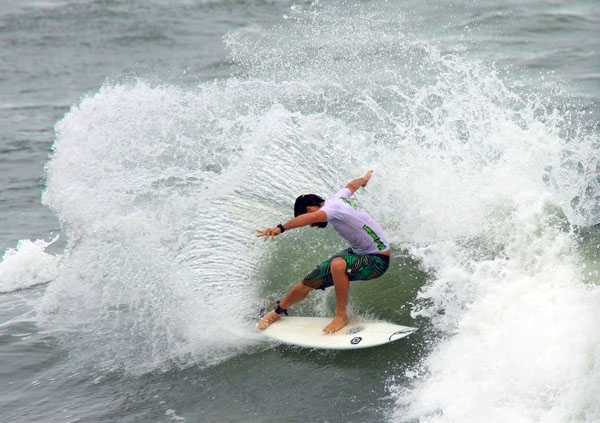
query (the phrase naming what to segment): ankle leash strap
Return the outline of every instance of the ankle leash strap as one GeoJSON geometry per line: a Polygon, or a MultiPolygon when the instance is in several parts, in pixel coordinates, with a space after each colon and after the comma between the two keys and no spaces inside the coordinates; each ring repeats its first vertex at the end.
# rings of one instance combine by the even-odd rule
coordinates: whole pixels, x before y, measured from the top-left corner
{"type": "Polygon", "coordinates": [[[280,301],[277,301],[277,306],[275,310],[275,311],[278,315],[285,314],[287,317],[288,315],[287,309],[283,309],[280,305],[280,301]]]}

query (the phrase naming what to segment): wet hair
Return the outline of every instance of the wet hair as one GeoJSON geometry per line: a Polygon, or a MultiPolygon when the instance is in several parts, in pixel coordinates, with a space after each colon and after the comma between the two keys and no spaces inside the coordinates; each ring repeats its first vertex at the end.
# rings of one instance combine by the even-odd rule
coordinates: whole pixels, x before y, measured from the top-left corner
{"type": "Polygon", "coordinates": [[[314,194],[307,194],[297,197],[294,206],[294,216],[296,217],[303,214],[307,213],[307,206],[321,206],[325,200],[319,196],[314,194]]]}
{"type": "MultiPolygon", "coordinates": [[[[325,200],[319,196],[314,194],[307,194],[297,197],[294,206],[294,217],[307,213],[307,206],[321,206],[325,200]]],[[[328,222],[320,222],[310,225],[316,227],[323,228],[327,227],[328,222]]]]}

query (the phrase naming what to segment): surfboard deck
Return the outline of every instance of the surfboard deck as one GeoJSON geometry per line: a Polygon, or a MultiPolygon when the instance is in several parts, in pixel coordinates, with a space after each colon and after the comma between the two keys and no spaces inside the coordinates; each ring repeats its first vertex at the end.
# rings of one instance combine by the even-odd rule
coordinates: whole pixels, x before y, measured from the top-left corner
{"type": "Polygon", "coordinates": [[[371,320],[351,320],[349,324],[334,334],[325,334],[321,331],[333,318],[328,318],[297,316],[283,316],[261,332],[268,337],[284,343],[309,348],[342,350],[368,348],[386,344],[403,338],[415,332],[417,328],[399,325],[383,321],[371,320]]]}

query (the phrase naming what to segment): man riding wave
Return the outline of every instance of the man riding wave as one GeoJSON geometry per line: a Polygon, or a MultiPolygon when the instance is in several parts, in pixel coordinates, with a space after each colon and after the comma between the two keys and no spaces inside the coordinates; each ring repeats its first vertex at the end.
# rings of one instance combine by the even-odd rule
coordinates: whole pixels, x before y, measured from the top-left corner
{"type": "Polygon", "coordinates": [[[333,333],[343,328],[348,323],[347,310],[349,281],[376,279],[384,274],[389,267],[390,255],[389,243],[385,239],[381,226],[365,211],[359,208],[353,194],[361,187],[366,186],[374,171],[368,171],[364,176],[351,181],[341,190],[325,200],[316,194],[301,195],[296,199],[294,207],[294,218],[283,224],[279,224],[275,227],[257,230],[257,236],[265,238],[273,238],[287,230],[310,225],[314,227],[325,228],[329,222],[341,237],[350,244],[350,248],[344,250],[321,263],[301,281],[293,285],[285,297],[277,303],[277,308],[263,316],[256,326],[262,330],[280,318],[281,314],[286,314],[289,307],[305,298],[314,289],[325,289],[333,285],[335,289],[336,301],[336,311],[334,319],[322,330],[326,333],[333,333]]]}

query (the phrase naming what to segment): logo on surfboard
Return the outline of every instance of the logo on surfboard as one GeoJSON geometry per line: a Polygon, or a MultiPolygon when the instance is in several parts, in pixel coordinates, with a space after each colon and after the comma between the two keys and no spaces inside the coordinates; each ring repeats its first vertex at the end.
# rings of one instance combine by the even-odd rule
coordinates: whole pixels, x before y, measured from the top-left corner
{"type": "Polygon", "coordinates": [[[351,339],[350,343],[354,345],[355,345],[361,342],[362,341],[362,337],[355,337],[351,339]]]}

